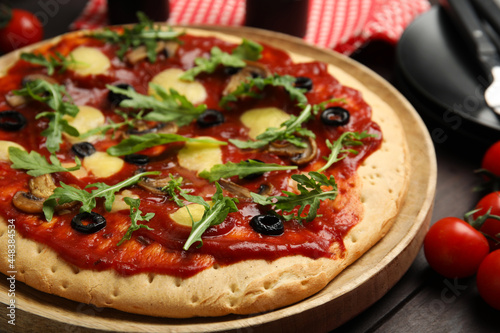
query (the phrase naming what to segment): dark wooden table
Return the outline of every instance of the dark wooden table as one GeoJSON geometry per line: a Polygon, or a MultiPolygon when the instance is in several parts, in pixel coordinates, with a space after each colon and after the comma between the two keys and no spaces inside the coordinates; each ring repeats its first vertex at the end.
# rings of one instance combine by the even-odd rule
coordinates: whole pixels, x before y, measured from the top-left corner
{"type": "MultiPolygon", "coordinates": [[[[335,330],[334,333],[355,332],[500,332],[500,324],[497,320],[499,313],[483,302],[478,293],[475,283],[475,277],[457,280],[443,278],[436,274],[428,265],[421,250],[417,257],[405,275],[383,298],[351,320],[335,330]]],[[[455,134],[451,130],[444,128],[448,137],[444,142],[435,142],[436,155],[438,166],[438,178],[435,205],[431,224],[441,218],[448,216],[462,217],[465,212],[471,210],[481,197],[481,193],[473,192],[473,188],[481,182],[474,172],[480,165],[481,157],[487,147],[455,134]]],[[[81,11],[86,1],[78,0],[64,1],[64,5],[56,1],[6,0],[17,7],[23,7],[35,12],[41,12],[48,17],[45,27],[45,38],[65,32],[72,21],[81,11]]],[[[351,57],[377,72],[397,87],[394,72],[394,46],[376,42],[367,46],[351,57]]],[[[443,127],[424,118],[430,130],[443,127]]]]}

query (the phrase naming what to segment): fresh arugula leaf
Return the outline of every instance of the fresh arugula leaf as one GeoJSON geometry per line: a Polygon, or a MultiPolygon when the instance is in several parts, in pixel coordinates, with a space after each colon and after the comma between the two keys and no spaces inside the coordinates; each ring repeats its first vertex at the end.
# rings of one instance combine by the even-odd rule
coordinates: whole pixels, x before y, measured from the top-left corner
{"type": "Polygon", "coordinates": [[[27,152],[16,147],[9,147],[8,152],[10,161],[13,163],[10,168],[28,170],[26,174],[36,177],[45,174],[60,172],[74,171],[80,169],[81,163],[77,156],[75,158],[76,166],[68,168],[63,167],[55,155],[49,156],[50,162],[42,155],[35,151],[27,152]]]}
{"type": "Polygon", "coordinates": [[[292,192],[282,191],[287,196],[265,196],[254,193],[250,193],[255,202],[262,205],[272,205],[275,210],[280,210],[283,212],[290,212],[299,206],[299,208],[296,214],[281,214],[285,220],[290,220],[295,219],[299,221],[311,222],[317,215],[317,211],[321,201],[328,200],[334,200],[338,194],[336,182],[332,175],[328,179],[326,175],[321,174],[317,172],[311,171],[307,176],[303,174],[298,174],[292,175],[292,179],[296,181],[300,194],[296,194],[292,192]],[[331,190],[323,191],[322,186],[331,187],[331,190]],[[304,211],[309,205],[309,208],[306,216],[303,216],[304,211]]]}
{"type": "Polygon", "coordinates": [[[209,58],[202,57],[196,58],[194,62],[196,66],[186,71],[181,77],[182,80],[193,81],[197,75],[204,72],[209,73],[213,73],[217,68],[220,65],[231,67],[241,68],[246,66],[245,60],[258,60],[261,56],[262,46],[254,42],[245,39],[240,45],[233,50],[231,54],[224,52],[218,47],[214,47],[211,49],[209,58]]]}
{"type": "Polygon", "coordinates": [[[67,58],[57,51],[54,55],[50,55],[47,59],[43,54],[26,53],[22,53],[19,57],[23,60],[31,63],[37,65],[43,66],[47,68],[47,73],[49,76],[54,74],[56,68],[60,68],[59,72],[64,72],[69,66],[77,64],[83,64],[80,62],[78,62],[71,57],[67,58]]]}
{"type": "Polygon", "coordinates": [[[57,187],[52,195],[44,201],[43,210],[46,220],[51,222],[56,206],[75,201],[81,202],[80,213],[85,212],[91,212],[96,206],[96,198],[104,198],[105,202],[105,210],[110,211],[115,198],[115,193],[121,190],[122,188],[136,184],[142,177],[150,175],[157,175],[161,172],[154,171],[149,172],[144,172],[133,176],[114,185],[108,185],[104,183],[94,183],[88,185],[83,189],[78,189],[60,182],[61,187],[57,187]],[[94,188],[90,193],[84,189],[91,189],[94,188]]]}
{"type": "Polygon", "coordinates": [[[64,132],[72,136],[79,136],[78,130],[69,124],[67,120],[63,118],[65,114],[74,118],[79,111],[77,106],[70,102],[65,101],[64,98],[71,100],[71,98],[67,93],[63,85],[53,84],[43,80],[35,80],[27,83],[25,88],[12,92],[17,95],[31,97],[31,98],[47,105],[55,111],[48,111],[39,113],[36,118],[46,117],[50,119],[48,126],[40,135],[47,137],[46,146],[50,153],[54,153],[58,151],[62,140],[62,133],[64,132]]]}
{"type": "Polygon", "coordinates": [[[199,242],[198,248],[202,246],[203,242],[201,237],[204,232],[211,226],[217,225],[223,222],[229,213],[238,211],[236,204],[239,201],[235,198],[224,197],[222,193],[222,189],[218,183],[215,183],[216,187],[216,191],[212,198],[213,205],[211,206],[200,197],[186,194],[180,194],[188,201],[201,204],[205,207],[205,211],[200,221],[193,221],[191,232],[183,247],[183,249],[187,251],[194,243],[199,242]]]}
{"type": "Polygon", "coordinates": [[[178,37],[184,33],[175,31],[171,28],[165,30],[160,26],[156,26],[153,21],[149,20],[145,14],[139,11],[137,15],[139,22],[131,27],[133,28],[124,27],[122,32],[106,28],[103,30],[92,33],[91,36],[98,39],[103,40],[109,43],[116,44],[120,46],[116,54],[121,60],[130,48],[136,48],[142,45],[146,46],[146,51],[148,56],[148,60],[153,64],[156,60],[156,52],[157,42],[169,40],[179,42],[178,37]]]}
{"type": "Polygon", "coordinates": [[[132,154],[150,147],[176,142],[185,142],[204,143],[220,145],[227,145],[226,142],[209,139],[201,139],[184,137],[184,136],[176,134],[154,133],[148,133],[143,135],[131,135],[126,139],[122,141],[117,145],[109,148],[106,152],[112,156],[120,156],[132,154]]]}
{"type": "MultiPolygon", "coordinates": [[[[341,102],[345,103],[345,99],[343,98],[333,98],[331,99],[330,99],[314,105],[312,107],[312,112],[315,116],[316,115],[320,112],[325,110],[327,105],[331,103],[341,102]]],[[[306,106],[304,105],[299,105],[303,108],[306,106]]]]}
{"type": "Polygon", "coordinates": [[[179,194],[189,194],[186,190],[181,188],[182,183],[183,181],[183,177],[173,177],[170,173],[169,176],[170,179],[168,183],[165,187],[162,188],[162,191],[166,192],[170,197],[171,198],[170,200],[174,201],[179,207],[183,207],[184,205],[183,201],[179,198],[179,194]]]}
{"type": "Polygon", "coordinates": [[[281,76],[275,73],[273,76],[264,77],[254,77],[256,78],[249,77],[247,81],[241,83],[235,91],[223,97],[222,98],[219,104],[225,106],[230,102],[235,102],[241,97],[247,97],[256,98],[260,97],[258,92],[263,90],[267,86],[283,87],[289,94],[291,99],[296,101],[300,105],[306,105],[308,101],[305,95],[306,89],[295,87],[295,77],[288,75],[281,76]]]}
{"type": "Polygon", "coordinates": [[[224,164],[218,164],[213,166],[210,171],[204,170],[199,175],[200,177],[205,178],[211,182],[217,181],[221,178],[228,178],[234,176],[239,176],[240,179],[249,175],[271,171],[293,170],[299,168],[296,166],[285,166],[277,164],[271,163],[267,164],[259,161],[253,160],[249,160],[245,161],[241,161],[238,163],[228,162],[224,164]]]}
{"type": "Polygon", "coordinates": [[[153,213],[148,213],[142,216],[142,212],[139,208],[140,204],[140,199],[135,199],[128,197],[126,197],[123,199],[126,204],[130,206],[130,212],[131,224],[127,231],[120,241],[116,244],[119,246],[124,242],[131,239],[132,233],[142,228],[149,230],[154,230],[148,226],[144,224],[137,224],[138,221],[149,221],[156,215],[153,213]]]}
{"type": "Polygon", "coordinates": [[[235,139],[231,139],[228,141],[237,147],[243,149],[257,149],[265,146],[271,142],[278,140],[285,140],[299,147],[303,148],[307,147],[306,143],[296,136],[295,134],[299,134],[301,136],[307,136],[315,138],[315,134],[311,131],[302,127],[302,124],[309,120],[311,116],[311,105],[307,105],[305,109],[300,113],[298,117],[291,115],[289,119],[281,124],[279,128],[267,128],[266,131],[260,134],[256,137],[256,141],[243,141],[235,139]]]}
{"type": "Polygon", "coordinates": [[[326,144],[329,149],[331,149],[331,153],[328,157],[324,157],[328,162],[316,171],[321,172],[325,170],[335,163],[347,157],[347,153],[359,154],[357,150],[345,148],[348,146],[358,146],[364,144],[360,140],[370,137],[375,137],[376,135],[369,134],[365,131],[361,133],[357,132],[346,132],[341,135],[337,140],[332,143],[328,140],[326,140],[326,144]],[[345,153],[345,154],[339,157],[340,153],[345,153]]]}
{"type": "Polygon", "coordinates": [[[152,111],[142,118],[150,121],[168,122],[173,121],[179,126],[187,125],[197,118],[208,108],[203,104],[195,106],[184,96],[180,94],[174,89],[170,89],[169,93],[162,87],[156,84],[150,83],[150,87],[154,90],[154,94],[149,96],[135,92],[132,88],[124,89],[110,85],[105,86],[111,91],[130,97],[124,100],[120,103],[120,107],[139,109],[149,109],[152,111]]]}

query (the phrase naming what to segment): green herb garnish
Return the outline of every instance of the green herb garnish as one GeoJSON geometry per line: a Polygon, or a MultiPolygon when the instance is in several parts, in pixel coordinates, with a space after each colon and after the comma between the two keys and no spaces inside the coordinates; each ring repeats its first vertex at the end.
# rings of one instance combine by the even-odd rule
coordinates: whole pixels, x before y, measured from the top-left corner
{"type": "Polygon", "coordinates": [[[179,126],[183,126],[189,124],[206,110],[206,105],[203,104],[195,106],[184,96],[180,94],[174,89],[170,89],[169,93],[162,87],[156,84],[150,83],[150,87],[154,90],[154,95],[143,95],[134,91],[132,88],[124,89],[110,85],[106,86],[110,91],[130,97],[124,100],[120,103],[120,107],[139,109],[148,109],[152,110],[142,118],[150,121],[168,122],[173,121],[179,126]]]}
{"type": "Polygon", "coordinates": [[[170,179],[168,183],[165,187],[162,188],[162,191],[166,192],[170,197],[170,200],[174,201],[179,207],[183,207],[184,205],[183,201],[179,198],[179,193],[180,195],[184,194],[188,194],[187,190],[181,188],[182,183],[183,181],[183,177],[173,177],[170,173],[169,175],[170,179]]]}
{"type": "Polygon", "coordinates": [[[126,204],[130,206],[130,212],[131,224],[127,231],[121,240],[117,244],[118,247],[124,242],[131,239],[132,233],[142,228],[149,230],[154,230],[148,226],[144,224],[138,224],[137,221],[149,221],[156,215],[153,213],[148,213],[142,216],[141,217],[142,212],[139,208],[140,204],[140,199],[135,199],[128,197],[126,197],[123,199],[126,204]]]}
{"type": "Polygon", "coordinates": [[[50,55],[47,59],[43,54],[26,53],[22,53],[19,57],[23,60],[31,63],[37,65],[43,66],[47,68],[47,75],[53,75],[56,68],[59,68],[59,72],[64,72],[69,66],[77,64],[83,64],[75,60],[71,57],[67,58],[57,51],[54,55],[50,55]]]}
{"type": "Polygon", "coordinates": [[[162,26],[156,26],[153,21],[149,20],[145,14],[138,11],[137,16],[140,21],[131,28],[125,27],[122,32],[117,31],[106,28],[104,30],[95,32],[91,34],[92,37],[103,40],[109,43],[116,44],[120,46],[116,54],[121,60],[129,49],[130,48],[135,48],[144,45],[148,56],[148,60],[153,64],[156,60],[156,49],[158,41],[170,40],[179,42],[178,37],[182,35],[182,32],[177,32],[170,28],[167,30],[162,29],[162,26]]]}
{"type": "Polygon", "coordinates": [[[193,221],[191,232],[183,247],[184,250],[188,250],[193,243],[200,242],[198,248],[202,246],[203,242],[201,238],[202,234],[211,226],[217,225],[223,222],[229,213],[237,211],[236,203],[238,203],[238,199],[234,198],[224,197],[222,193],[222,189],[218,183],[215,183],[216,187],[216,191],[212,198],[213,205],[211,206],[199,196],[194,196],[187,194],[181,194],[185,199],[191,202],[200,204],[205,207],[205,211],[200,221],[193,221]]]}
{"type": "Polygon", "coordinates": [[[291,115],[289,119],[281,124],[279,128],[267,128],[266,131],[260,134],[256,137],[256,141],[243,141],[235,139],[230,139],[229,142],[241,149],[257,149],[265,146],[271,142],[278,140],[285,140],[295,145],[295,146],[304,148],[307,147],[306,143],[295,134],[302,136],[307,136],[315,138],[315,136],[313,132],[302,127],[302,124],[309,120],[311,116],[311,105],[307,105],[305,109],[300,113],[298,117],[291,115]]]}
{"type": "Polygon", "coordinates": [[[43,211],[47,221],[51,221],[56,206],[75,201],[81,202],[80,213],[85,212],[91,212],[96,206],[96,198],[104,198],[105,202],[104,204],[107,211],[111,211],[112,205],[115,199],[115,193],[121,190],[122,188],[136,184],[142,177],[150,175],[157,175],[161,172],[152,171],[138,174],[125,180],[111,186],[104,183],[94,183],[88,185],[83,189],[78,189],[60,182],[61,187],[57,187],[54,192],[43,204],[43,211]],[[85,189],[91,189],[94,188],[91,192],[86,191],[85,189]]]}
{"type": "Polygon", "coordinates": [[[109,124],[97,127],[88,131],[84,133],[79,136],[80,139],[85,139],[94,135],[104,134],[110,130],[114,131],[113,132],[110,138],[114,138],[115,132],[120,128],[124,126],[130,127],[134,127],[134,121],[142,119],[142,111],[130,118],[125,113],[115,110],[115,114],[116,113],[123,117],[124,121],[116,123],[110,119],[108,120],[109,124]]]}
{"type": "Polygon", "coordinates": [[[72,136],[79,136],[78,130],[69,124],[67,120],[62,118],[66,115],[75,117],[79,111],[77,106],[70,102],[65,101],[64,98],[72,100],[62,85],[55,84],[51,84],[46,81],[37,79],[26,84],[25,88],[13,91],[14,95],[26,96],[43,103],[55,111],[48,111],[39,113],[36,118],[46,117],[50,119],[48,126],[40,135],[47,137],[46,144],[47,149],[52,153],[57,152],[62,141],[62,133],[64,132],[72,136]]]}
{"type": "Polygon", "coordinates": [[[308,173],[309,177],[303,174],[298,174],[292,175],[292,179],[297,182],[297,187],[301,194],[296,194],[292,192],[282,191],[287,196],[265,196],[254,193],[250,193],[256,203],[267,206],[268,205],[273,206],[273,210],[280,210],[283,212],[290,212],[299,206],[297,214],[280,214],[286,221],[294,219],[301,221],[311,222],[317,215],[317,211],[321,201],[328,200],[334,200],[338,194],[335,180],[332,175],[329,178],[325,175],[313,171],[308,173]],[[321,188],[324,186],[333,188],[325,191],[321,188]],[[306,216],[302,216],[307,206],[309,206],[306,216]]]}
{"type": "Polygon", "coordinates": [[[48,174],[58,172],[65,172],[74,171],[80,169],[81,163],[77,156],[75,159],[76,166],[68,168],[63,167],[58,159],[55,155],[50,155],[49,159],[50,162],[42,155],[35,151],[28,152],[16,147],[9,147],[8,152],[10,161],[13,163],[10,168],[28,170],[26,174],[36,177],[44,174],[48,174]]]}
{"type": "Polygon", "coordinates": [[[319,173],[325,170],[335,163],[347,157],[347,153],[359,154],[357,150],[345,148],[348,146],[358,146],[364,144],[360,140],[370,137],[375,137],[375,135],[369,134],[365,131],[361,133],[355,132],[346,132],[341,135],[337,140],[332,143],[328,140],[326,140],[326,144],[329,149],[331,149],[331,154],[327,157],[322,157],[327,160],[327,163],[317,170],[319,173]],[[345,154],[339,157],[340,153],[345,153],[345,154]]]}
{"type": "Polygon", "coordinates": [[[131,135],[126,139],[122,141],[117,145],[110,147],[107,151],[108,154],[112,156],[120,156],[129,155],[151,147],[176,142],[205,143],[219,145],[227,145],[226,142],[209,139],[201,139],[184,137],[184,136],[176,134],[154,133],[148,133],[143,135],[131,135]]]}
{"type": "Polygon", "coordinates": [[[232,54],[224,52],[218,47],[214,47],[211,49],[209,58],[200,57],[195,59],[195,64],[196,66],[186,71],[181,77],[182,80],[193,81],[197,75],[204,72],[209,73],[213,73],[217,68],[220,65],[231,67],[241,68],[246,66],[245,60],[258,60],[261,56],[262,46],[254,42],[244,39],[242,43],[232,51],[232,54]]]}
{"type": "Polygon", "coordinates": [[[247,81],[241,83],[235,91],[223,97],[219,104],[223,106],[227,105],[230,102],[235,102],[241,97],[245,97],[260,98],[260,92],[267,86],[283,87],[289,94],[291,99],[296,101],[300,105],[306,105],[308,101],[306,96],[304,94],[307,90],[295,87],[296,78],[292,76],[288,75],[281,76],[277,74],[273,74],[275,75],[263,78],[261,77],[254,77],[256,78],[249,77],[247,81]]]}
{"type": "Polygon", "coordinates": [[[290,170],[297,169],[297,166],[285,166],[277,164],[271,163],[267,164],[259,161],[253,160],[248,160],[246,161],[241,161],[238,163],[228,162],[224,164],[218,164],[213,166],[210,171],[204,170],[199,175],[200,177],[205,178],[211,182],[217,181],[222,178],[228,178],[234,176],[239,176],[240,179],[247,176],[254,174],[262,173],[270,171],[275,171],[290,170]]]}

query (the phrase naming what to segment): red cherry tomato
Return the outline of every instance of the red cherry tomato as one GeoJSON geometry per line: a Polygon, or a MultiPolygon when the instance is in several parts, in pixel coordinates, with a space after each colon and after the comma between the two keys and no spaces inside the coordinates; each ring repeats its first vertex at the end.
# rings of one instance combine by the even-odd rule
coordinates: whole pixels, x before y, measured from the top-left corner
{"type": "Polygon", "coordinates": [[[424,240],[424,253],[429,264],[435,271],[444,276],[450,278],[461,278],[471,276],[475,274],[481,262],[489,252],[489,245],[486,237],[463,220],[453,217],[447,217],[436,222],[429,230],[424,240]]]}
{"type": "Polygon", "coordinates": [[[483,157],[482,163],[481,165],[482,169],[485,169],[497,176],[500,176],[500,141],[498,141],[488,148],[483,157]]]}
{"type": "MultiPolygon", "coordinates": [[[[490,215],[500,216],[500,190],[489,194],[485,196],[480,200],[476,206],[476,209],[480,209],[479,211],[473,214],[473,218],[476,219],[480,216],[486,214],[490,209],[490,215]]],[[[488,235],[493,239],[488,239],[490,245],[491,251],[498,249],[500,249],[500,237],[496,237],[500,232],[500,220],[489,218],[491,219],[487,219],[481,228],[480,231],[488,235]]]]}
{"type": "Polygon", "coordinates": [[[43,28],[40,22],[36,16],[29,12],[24,10],[18,9],[7,10],[2,7],[2,19],[7,17],[5,24],[0,30],[0,51],[5,53],[30,44],[41,41],[43,38],[43,28]]]}
{"type": "Polygon", "coordinates": [[[484,259],[479,268],[477,274],[476,281],[479,292],[481,296],[488,304],[496,309],[500,310],[500,249],[492,252],[484,259]]]}

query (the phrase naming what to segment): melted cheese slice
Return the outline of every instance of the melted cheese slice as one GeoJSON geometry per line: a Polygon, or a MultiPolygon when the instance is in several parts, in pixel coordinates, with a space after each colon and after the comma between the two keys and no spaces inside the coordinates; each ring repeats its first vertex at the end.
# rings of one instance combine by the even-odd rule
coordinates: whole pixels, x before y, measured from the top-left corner
{"type": "MultiPolygon", "coordinates": [[[[198,173],[204,170],[210,170],[215,164],[222,164],[222,152],[219,145],[207,143],[189,142],[178,152],[177,156],[179,165],[187,169],[198,172],[198,173]]],[[[198,137],[198,139],[214,139],[210,137],[198,137]]]]}
{"type": "Polygon", "coordinates": [[[116,194],[115,199],[112,204],[111,213],[113,213],[122,210],[130,210],[130,206],[129,205],[125,203],[124,198],[127,197],[135,199],[139,199],[139,196],[135,194],[129,190],[124,190],[120,193],[116,194]]]}
{"type": "Polygon", "coordinates": [[[76,48],[69,54],[69,58],[74,60],[76,64],[71,64],[68,68],[72,70],[78,74],[83,76],[92,75],[96,75],[105,73],[110,67],[111,63],[108,57],[96,48],[81,46],[76,48]]]}
{"type": "Polygon", "coordinates": [[[96,152],[91,155],[84,158],[82,164],[87,171],[91,173],[95,176],[99,178],[104,178],[109,177],[113,175],[121,170],[124,164],[123,159],[116,157],[111,156],[104,152],[96,152]]]}
{"type": "MultiPolygon", "coordinates": [[[[68,172],[73,175],[75,177],[79,179],[83,178],[88,176],[88,171],[82,166],[81,165],[80,169],[73,171],[68,172]]],[[[66,168],[70,168],[76,166],[76,163],[74,162],[65,162],[61,163],[61,165],[66,168]]]]}
{"type": "MultiPolygon", "coordinates": [[[[169,214],[169,217],[178,224],[190,227],[192,226],[192,222],[191,217],[192,215],[193,220],[196,222],[200,221],[205,211],[205,207],[200,204],[190,204],[180,208],[172,214],[169,214]],[[188,211],[189,208],[189,213],[188,211]]],[[[211,204],[211,202],[208,203],[211,204]]]]}
{"type": "MultiPolygon", "coordinates": [[[[78,130],[81,135],[88,131],[103,125],[105,124],[105,118],[102,112],[94,107],[86,106],[79,106],[79,111],[75,118],[67,115],[62,118],[67,120],[69,124],[74,127],[78,130]]],[[[96,141],[99,137],[99,135],[92,136],[84,139],[81,139],[77,137],[71,136],[66,133],[63,133],[69,142],[74,143],[85,141],[92,142],[96,141]]]]}
{"type": "Polygon", "coordinates": [[[8,151],[9,147],[14,147],[18,148],[22,150],[24,150],[26,149],[22,146],[14,142],[10,141],[0,140],[0,161],[10,161],[8,151]]]}
{"type": "Polygon", "coordinates": [[[266,131],[266,129],[271,127],[278,128],[281,124],[289,119],[290,115],[282,110],[278,108],[272,107],[262,108],[251,109],[245,112],[241,115],[240,120],[244,125],[250,129],[248,134],[251,139],[255,139],[260,134],[266,131]]]}
{"type": "MultiPolygon", "coordinates": [[[[207,93],[205,89],[202,84],[196,81],[184,81],[179,78],[184,74],[183,70],[176,68],[171,68],[163,71],[156,75],[151,81],[151,82],[156,84],[164,88],[168,93],[171,88],[175,90],[180,94],[185,96],[191,103],[196,104],[203,102],[207,97],[207,93]]],[[[154,95],[154,90],[150,87],[148,91],[149,95],[154,95]]]]}

